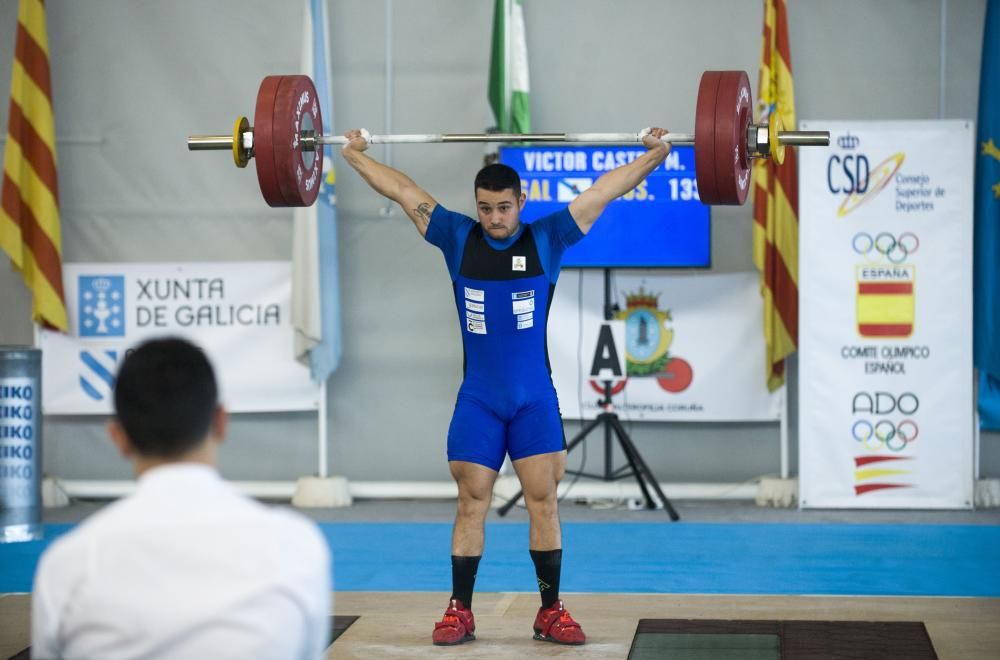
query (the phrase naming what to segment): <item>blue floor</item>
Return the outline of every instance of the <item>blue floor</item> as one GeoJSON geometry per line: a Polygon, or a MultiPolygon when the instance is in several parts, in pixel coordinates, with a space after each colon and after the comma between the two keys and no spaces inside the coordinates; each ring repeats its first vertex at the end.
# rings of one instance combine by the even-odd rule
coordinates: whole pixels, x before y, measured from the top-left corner
{"type": "MultiPolygon", "coordinates": [[[[563,523],[564,553],[562,592],[944,596],[1000,597],[1000,526],[982,525],[731,524],[729,523],[563,523]]],[[[335,589],[349,591],[446,591],[450,589],[450,523],[325,523],[320,525],[333,551],[335,589]]],[[[527,547],[528,524],[487,524],[487,545],[477,578],[476,591],[533,591],[535,582],[527,547]]],[[[46,525],[46,541],[0,545],[0,593],[28,592],[40,552],[55,538],[69,529],[71,525],[46,525]]]]}

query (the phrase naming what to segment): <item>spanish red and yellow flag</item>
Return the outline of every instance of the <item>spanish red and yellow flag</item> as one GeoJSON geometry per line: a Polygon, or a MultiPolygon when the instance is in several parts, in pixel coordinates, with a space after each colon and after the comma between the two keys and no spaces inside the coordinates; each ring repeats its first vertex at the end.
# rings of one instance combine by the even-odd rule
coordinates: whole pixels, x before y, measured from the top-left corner
{"type": "MultiPolygon", "coordinates": [[[[753,214],[753,261],[761,273],[761,291],[764,302],[764,326],[766,345],[767,386],[773,391],[784,383],[785,358],[796,350],[798,323],[798,198],[797,155],[794,149],[787,149],[783,164],[777,165],[770,160],[756,161],[752,174],[753,214]]],[[[786,130],[795,130],[796,124],[792,75],[785,0],[764,0],[765,14],[758,99],[761,123],[767,123],[772,113],[776,113],[786,130]]]]}
{"type": "Polygon", "coordinates": [[[60,228],[54,123],[48,54],[48,45],[43,0],[20,0],[11,86],[10,108],[4,154],[2,193],[0,208],[0,246],[9,256],[33,295],[33,319],[46,327],[67,330],[67,320],[62,281],[60,228]]]}

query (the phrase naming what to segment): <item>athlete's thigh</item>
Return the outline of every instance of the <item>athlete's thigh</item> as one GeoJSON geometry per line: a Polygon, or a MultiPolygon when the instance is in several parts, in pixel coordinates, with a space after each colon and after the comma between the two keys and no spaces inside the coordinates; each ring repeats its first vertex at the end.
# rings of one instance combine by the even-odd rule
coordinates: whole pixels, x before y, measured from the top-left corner
{"type": "Polygon", "coordinates": [[[552,395],[543,397],[528,405],[523,406],[508,423],[507,440],[508,452],[513,462],[527,457],[561,451],[566,448],[565,436],[556,398],[552,395]]]}
{"type": "Polygon", "coordinates": [[[497,477],[498,471],[481,464],[467,461],[454,460],[449,462],[450,472],[458,487],[460,499],[465,498],[470,498],[474,500],[487,500],[491,498],[494,484],[497,477]]]}
{"type": "Polygon", "coordinates": [[[559,451],[534,455],[512,461],[522,487],[526,500],[543,500],[555,497],[556,489],[565,472],[566,458],[566,451],[559,451]]]}
{"type": "Polygon", "coordinates": [[[506,423],[497,416],[487,405],[477,398],[460,393],[458,397],[448,434],[447,451],[449,461],[461,461],[475,463],[499,472],[506,452],[506,423]]]}

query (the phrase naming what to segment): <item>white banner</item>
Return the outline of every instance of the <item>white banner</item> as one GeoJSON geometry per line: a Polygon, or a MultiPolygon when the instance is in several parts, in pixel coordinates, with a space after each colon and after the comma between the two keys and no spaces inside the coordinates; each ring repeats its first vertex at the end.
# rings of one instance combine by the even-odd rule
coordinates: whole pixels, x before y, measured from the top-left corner
{"type": "MultiPolygon", "coordinates": [[[[677,275],[633,271],[612,274],[612,299],[620,308],[615,317],[625,321],[625,346],[617,349],[626,355],[628,379],[615,384],[613,400],[616,412],[624,419],[652,421],[757,421],[778,419],[780,398],[767,392],[765,381],[762,305],[756,273],[677,275]]],[[[551,307],[548,329],[548,345],[553,378],[564,418],[593,420],[601,411],[598,404],[604,384],[589,378],[599,346],[598,337],[603,318],[604,288],[602,270],[566,270],[561,275],[551,307]]]]}
{"type": "Polygon", "coordinates": [[[38,340],[43,353],[43,403],[46,414],[107,414],[113,410],[112,379],[127,350],[148,338],[167,335],[185,337],[205,349],[215,368],[224,405],[232,412],[262,412],[286,410],[316,410],[318,388],[310,379],[309,370],[294,360],[289,309],[291,291],[289,262],[133,263],[67,263],[62,267],[70,330],[67,335],[43,330],[38,340]]]}
{"type": "Polygon", "coordinates": [[[972,250],[973,134],[971,121],[884,122],[802,122],[801,128],[831,130],[830,149],[803,149],[800,154],[799,383],[800,500],[803,507],[870,508],[971,508],[973,489],[972,308],[972,250]]]}

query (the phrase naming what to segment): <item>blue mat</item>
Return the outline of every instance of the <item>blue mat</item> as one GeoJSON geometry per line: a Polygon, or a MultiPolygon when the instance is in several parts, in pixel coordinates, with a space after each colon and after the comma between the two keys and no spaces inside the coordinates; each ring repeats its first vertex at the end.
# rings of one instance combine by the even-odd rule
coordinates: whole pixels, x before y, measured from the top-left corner
{"type": "MultiPolygon", "coordinates": [[[[943,596],[1000,597],[1000,526],[904,525],[663,523],[563,523],[564,561],[561,589],[565,592],[943,596]]],[[[450,523],[336,523],[320,525],[334,555],[334,584],[338,591],[446,591],[450,589],[450,523]]],[[[487,524],[487,543],[476,586],[477,591],[534,591],[535,580],[527,549],[528,527],[523,523],[487,524]]],[[[69,529],[69,525],[47,525],[45,541],[0,545],[0,593],[29,591],[39,554],[52,540],[69,529]]]]}

